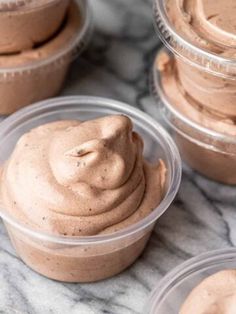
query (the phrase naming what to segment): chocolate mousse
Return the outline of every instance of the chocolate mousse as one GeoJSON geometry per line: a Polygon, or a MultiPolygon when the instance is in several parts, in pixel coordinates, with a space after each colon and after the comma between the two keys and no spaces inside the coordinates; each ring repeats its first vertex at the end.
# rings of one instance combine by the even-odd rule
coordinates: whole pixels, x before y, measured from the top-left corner
{"type": "Polygon", "coordinates": [[[31,49],[17,53],[0,55],[0,96],[1,100],[0,109],[0,115],[6,115],[12,113],[22,107],[43,99],[51,97],[57,94],[61,88],[65,79],[68,69],[74,55],[75,51],[81,43],[80,34],[84,28],[86,16],[82,17],[81,6],[74,0],[70,5],[65,23],[61,25],[61,27],[57,34],[49,40],[31,49]]]}
{"type": "Polygon", "coordinates": [[[176,58],[176,65],[180,82],[188,94],[195,100],[199,102],[206,108],[216,111],[220,114],[236,117],[236,81],[235,76],[227,76],[222,72],[222,64],[220,58],[224,61],[229,61],[226,67],[230,67],[230,62],[234,62],[236,58],[236,21],[235,16],[236,12],[234,0],[225,1],[219,0],[210,0],[206,1],[202,0],[166,0],[166,11],[170,22],[177,33],[184,38],[187,44],[183,44],[183,50],[186,45],[188,50],[193,51],[195,47],[199,48],[203,54],[199,55],[197,51],[192,54],[189,52],[189,57],[180,58],[176,58]],[[210,70],[210,63],[215,61],[209,61],[212,56],[218,56],[219,58],[214,75],[210,70]],[[202,67],[198,67],[198,63],[202,63],[202,67]]]}
{"type": "Polygon", "coordinates": [[[191,120],[205,127],[223,134],[229,135],[236,136],[236,119],[230,116],[222,114],[214,110],[211,110],[205,107],[201,102],[201,96],[197,100],[190,94],[188,92],[182,84],[182,82],[179,76],[179,72],[177,67],[176,60],[170,56],[165,52],[161,52],[157,60],[157,67],[160,72],[162,84],[165,92],[168,97],[175,108],[185,116],[191,120]]]}
{"type": "Polygon", "coordinates": [[[179,314],[228,314],[232,314],[236,313],[236,270],[225,270],[217,273],[207,278],[200,283],[189,295],[181,308],[179,314]]]}
{"type": "MultiPolygon", "coordinates": [[[[143,159],[143,142],[140,136],[132,130],[133,126],[131,121],[128,117],[120,115],[114,115],[83,122],[77,121],[60,121],[40,126],[23,135],[18,142],[10,158],[3,167],[0,184],[0,197],[2,205],[18,222],[37,232],[55,236],[76,237],[112,234],[138,222],[147,216],[158,206],[162,199],[165,185],[166,169],[162,160],[153,165],[143,159]]],[[[17,250],[25,262],[39,272],[51,278],[66,281],[92,281],[111,276],[125,268],[140,254],[150,235],[150,231],[146,231],[136,239],[121,239],[120,242],[94,247],[73,246],[69,248],[62,245],[55,245],[33,241],[14,230],[9,230],[10,235],[17,250]],[[124,248],[119,250],[119,245],[124,248]]]]}
{"type": "Polygon", "coordinates": [[[235,13],[236,15],[235,0],[230,0],[226,1],[218,0],[165,0],[165,5],[168,17],[170,21],[178,32],[187,40],[193,44],[205,49],[207,51],[215,53],[219,55],[233,57],[235,56],[236,42],[236,26],[235,13]]]}
{"type": "Polygon", "coordinates": [[[235,118],[228,116],[207,108],[201,103],[201,97],[198,101],[187,92],[179,77],[179,72],[176,64],[176,60],[165,52],[161,52],[158,57],[156,65],[160,74],[160,81],[164,94],[170,105],[176,112],[180,114],[191,123],[196,123],[201,127],[205,128],[205,132],[197,132],[194,128],[189,126],[178,118],[173,122],[180,131],[174,132],[174,135],[183,157],[191,167],[210,178],[223,183],[232,184],[236,184],[236,143],[234,144],[224,138],[230,137],[233,139],[236,135],[236,122],[235,118]],[[214,137],[210,136],[211,131],[215,131],[220,135],[214,137]]]}
{"type": "Polygon", "coordinates": [[[0,53],[13,53],[31,49],[37,45],[47,40],[57,32],[65,16],[70,0],[17,0],[13,1],[2,0],[0,3],[0,53]]]}

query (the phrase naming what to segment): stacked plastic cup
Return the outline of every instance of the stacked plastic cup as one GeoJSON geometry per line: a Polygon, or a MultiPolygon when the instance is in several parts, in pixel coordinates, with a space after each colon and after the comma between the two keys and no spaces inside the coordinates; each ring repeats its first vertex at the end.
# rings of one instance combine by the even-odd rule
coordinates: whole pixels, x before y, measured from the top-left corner
{"type": "Polygon", "coordinates": [[[232,1],[198,1],[154,0],[155,25],[158,33],[168,50],[159,52],[154,67],[154,89],[159,98],[159,104],[162,109],[165,119],[171,128],[182,155],[189,165],[202,174],[214,180],[229,184],[236,184],[236,57],[236,22],[235,18],[236,10],[232,1]]]}
{"type": "Polygon", "coordinates": [[[7,115],[22,107],[37,101],[56,95],[62,87],[70,64],[74,57],[80,53],[88,38],[91,24],[90,13],[86,0],[0,0],[0,97],[1,101],[0,108],[0,115],[7,115]]]}

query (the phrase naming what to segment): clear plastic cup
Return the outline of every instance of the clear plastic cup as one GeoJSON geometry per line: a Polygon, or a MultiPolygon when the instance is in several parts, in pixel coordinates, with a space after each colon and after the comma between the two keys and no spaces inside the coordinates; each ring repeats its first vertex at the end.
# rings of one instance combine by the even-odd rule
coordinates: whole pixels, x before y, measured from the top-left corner
{"type": "MultiPolygon", "coordinates": [[[[235,136],[215,131],[204,126],[187,116],[177,108],[165,91],[162,82],[160,73],[155,62],[153,69],[153,82],[152,90],[161,109],[162,115],[170,128],[174,138],[180,151],[181,156],[192,168],[210,179],[227,184],[236,184],[236,140],[235,136]]],[[[157,54],[157,57],[162,51],[157,54]]]]}
{"type": "Polygon", "coordinates": [[[65,16],[70,0],[2,0],[0,3],[0,54],[13,53],[18,53],[24,50],[32,49],[33,47],[50,38],[54,34],[55,34],[61,25],[65,16]]]}
{"type": "MultiPolygon", "coordinates": [[[[235,44],[225,42],[228,37],[235,38],[236,34],[231,35],[218,27],[211,26],[211,16],[209,20],[202,17],[199,22],[204,29],[204,35],[195,37],[191,22],[188,24],[189,17],[182,12],[185,10],[176,10],[174,15],[172,11],[175,3],[182,3],[176,0],[154,0],[154,13],[156,30],[160,38],[169,50],[175,55],[179,81],[187,94],[203,106],[220,114],[227,116],[236,117],[236,71],[235,44]],[[215,30],[215,37],[206,33],[210,28],[215,30]],[[176,17],[177,12],[181,15],[176,17]]],[[[204,5],[204,0],[193,2],[196,6],[204,5]]],[[[224,9],[221,14],[224,14],[224,9]]]]}
{"type": "Polygon", "coordinates": [[[123,114],[128,116],[132,119],[135,130],[144,138],[144,157],[151,162],[156,162],[159,158],[163,159],[167,167],[167,179],[164,197],[159,205],[150,215],[137,223],[113,234],[83,237],[55,236],[33,230],[19,221],[15,220],[3,205],[0,206],[0,213],[15,248],[22,260],[34,270],[50,278],[62,281],[75,282],[87,282],[100,280],[117,274],[132,264],[143,251],[156,221],[168,209],[178,190],[181,177],[181,162],[177,148],[168,134],[157,122],[144,113],[123,103],[112,100],[94,97],[80,96],[82,97],[73,97],[57,98],[38,103],[32,106],[26,107],[5,120],[0,125],[0,165],[4,164],[8,159],[21,135],[35,127],[49,122],[68,119],[88,120],[111,114],[123,114]]]}
{"type": "Polygon", "coordinates": [[[154,290],[145,308],[144,313],[151,314],[178,314],[182,305],[191,291],[202,281],[208,277],[220,271],[228,269],[236,269],[236,248],[225,249],[209,252],[193,258],[177,267],[165,276],[154,290]]]}
{"type": "Polygon", "coordinates": [[[20,54],[0,55],[0,97],[1,101],[0,106],[0,115],[8,115],[24,106],[31,104],[31,103],[55,96],[60,90],[65,80],[70,64],[74,58],[80,54],[90,38],[91,30],[91,11],[86,0],[73,0],[70,5],[66,22],[60,31],[53,38],[34,49],[20,54]],[[19,62],[19,58],[24,61],[19,62]]]}

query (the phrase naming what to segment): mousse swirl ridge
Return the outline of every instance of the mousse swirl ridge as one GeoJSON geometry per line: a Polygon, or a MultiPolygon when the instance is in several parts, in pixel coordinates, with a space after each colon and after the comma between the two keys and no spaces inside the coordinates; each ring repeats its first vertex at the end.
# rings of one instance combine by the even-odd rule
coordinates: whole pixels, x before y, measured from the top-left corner
{"type": "Polygon", "coordinates": [[[59,121],[40,126],[23,135],[17,144],[12,156],[5,165],[2,173],[0,194],[2,202],[16,218],[37,229],[64,235],[79,236],[115,232],[140,220],[146,216],[161,202],[164,186],[166,169],[162,161],[152,165],[143,160],[143,142],[140,136],[132,130],[133,126],[130,118],[120,115],[114,115],[83,122],[77,121],[59,121]]]}

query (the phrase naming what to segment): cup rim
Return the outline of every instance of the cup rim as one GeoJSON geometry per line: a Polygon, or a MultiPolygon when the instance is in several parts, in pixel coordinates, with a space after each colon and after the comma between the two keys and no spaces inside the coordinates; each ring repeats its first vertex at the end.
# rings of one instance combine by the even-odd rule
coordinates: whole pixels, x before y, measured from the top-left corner
{"type": "Polygon", "coordinates": [[[99,108],[103,113],[102,108],[115,110],[118,112],[120,111],[128,116],[132,115],[140,121],[145,121],[153,129],[157,132],[159,139],[165,147],[162,148],[165,150],[165,155],[169,158],[171,167],[171,180],[165,196],[159,205],[146,217],[140,221],[130,226],[112,234],[91,236],[76,237],[60,236],[56,236],[43,232],[36,231],[20,223],[0,208],[0,217],[6,222],[23,232],[40,239],[58,243],[69,244],[73,245],[78,244],[97,244],[121,239],[125,237],[136,233],[151,225],[153,223],[165,212],[172,202],[178,191],[181,179],[182,169],[180,156],[177,148],[174,142],[166,130],[161,125],[148,115],[140,110],[133,107],[122,102],[106,98],[90,96],[70,96],[68,97],[63,97],[53,98],[45,101],[41,101],[30,106],[21,109],[0,123],[0,146],[1,144],[1,138],[4,138],[10,128],[16,126],[23,118],[24,122],[28,118],[37,116],[41,113],[53,112],[60,109],[68,110],[68,105],[86,105],[86,110],[88,106],[88,112],[93,110],[89,106],[96,104],[96,108],[99,108]]]}
{"type": "Polygon", "coordinates": [[[47,66],[58,62],[64,58],[69,55],[71,59],[71,61],[82,52],[84,48],[89,40],[92,32],[92,13],[89,2],[85,0],[74,0],[76,4],[79,8],[81,15],[82,25],[77,33],[64,47],[54,54],[48,58],[41,60],[37,60],[30,63],[26,65],[21,65],[13,67],[0,67],[0,75],[3,75],[4,78],[10,75],[15,75],[19,73],[21,74],[27,72],[27,73],[39,68],[47,66]]]}
{"type": "MultiPolygon", "coordinates": [[[[161,81],[161,76],[159,71],[156,66],[156,61],[158,57],[162,52],[166,48],[161,48],[158,52],[155,58],[152,71],[152,88],[154,95],[158,102],[163,103],[166,112],[171,116],[180,121],[185,125],[186,125],[190,128],[206,137],[211,138],[220,142],[236,145],[236,137],[229,135],[213,130],[201,125],[194,121],[189,118],[176,109],[170,102],[163,88],[161,81]]],[[[164,111],[164,117],[169,126],[179,133],[200,145],[207,145],[206,143],[200,142],[186,134],[171,122],[168,118],[166,113],[164,111]]],[[[213,146],[207,148],[209,148],[213,150],[213,146]]]]}
{"type": "Polygon", "coordinates": [[[12,9],[10,6],[13,1],[12,0],[10,4],[8,1],[10,0],[3,0],[1,4],[0,5],[0,14],[7,14],[10,12],[11,14],[15,14],[18,10],[20,7],[21,9],[23,5],[24,7],[24,12],[33,11],[34,11],[40,8],[43,8],[51,4],[51,3],[61,1],[59,0],[48,0],[47,3],[36,3],[39,1],[35,0],[15,0],[13,4],[16,6],[12,9]],[[30,8],[27,6],[32,3],[34,5],[30,8]]]}
{"type": "Polygon", "coordinates": [[[200,272],[213,266],[220,265],[228,261],[235,260],[236,263],[236,248],[228,248],[226,249],[221,249],[213,250],[209,252],[201,254],[187,260],[176,267],[166,274],[152,292],[148,300],[146,307],[149,314],[154,314],[157,306],[164,301],[166,294],[168,293],[192,274],[200,272]]]}
{"type": "Polygon", "coordinates": [[[203,70],[214,74],[220,76],[233,78],[236,74],[236,59],[224,56],[218,55],[214,53],[192,43],[178,32],[170,22],[165,9],[165,0],[153,0],[153,6],[154,26],[157,33],[159,37],[169,50],[177,56],[183,59],[193,66],[199,67],[203,70]]]}

